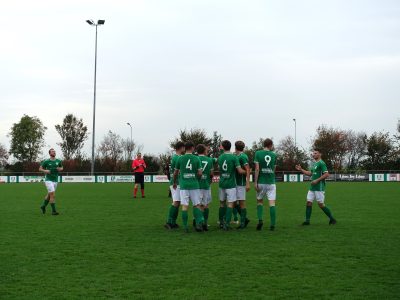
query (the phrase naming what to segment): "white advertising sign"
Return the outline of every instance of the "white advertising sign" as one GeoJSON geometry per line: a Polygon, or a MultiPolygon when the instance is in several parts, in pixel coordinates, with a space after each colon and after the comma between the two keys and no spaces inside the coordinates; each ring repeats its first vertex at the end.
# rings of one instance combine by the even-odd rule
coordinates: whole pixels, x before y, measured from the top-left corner
{"type": "Polygon", "coordinates": [[[165,175],[154,175],[153,178],[153,182],[161,183],[165,183],[169,182],[168,177],[165,175]]]}
{"type": "Polygon", "coordinates": [[[19,176],[19,182],[22,183],[27,183],[42,182],[44,181],[44,177],[42,176],[19,176]]]}
{"type": "Polygon", "coordinates": [[[74,183],[93,182],[94,184],[95,180],[95,176],[63,176],[62,178],[62,182],[65,183],[70,183],[68,182],[74,183]]]}
{"type": "Polygon", "coordinates": [[[7,183],[7,176],[0,176],[0,183],[7,183]]]}
{"type": "Polygon", "coordinates": [[[114,175],[110,176],[107,176],[107,182],[111,183],[118,182],[134,182],[134,176],[132,175],[114,175]]]}

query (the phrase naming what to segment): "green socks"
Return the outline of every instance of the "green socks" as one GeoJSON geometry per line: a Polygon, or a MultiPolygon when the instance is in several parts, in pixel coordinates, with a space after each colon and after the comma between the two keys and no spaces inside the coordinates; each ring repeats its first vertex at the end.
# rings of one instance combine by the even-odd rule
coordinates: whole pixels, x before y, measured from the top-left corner
{"type": "Polygon", "coordinates": [[[198,208],[197,207],[193,207],[193,214],[197,225],[199,225],[204,223],[204,219],[202,211],[198,208]]]}
{"type": "Polygon", "coordinates": [[[204,223],[207,224],[209,215],[209,208],[205,208],[203,213],[204,217],[204,223]]]}
{"type": "Polygon", "coordinates": [[[240,213],[241,219],[241,223],[240,221],[241,226],[244,226],[245,224],[246,219],[247,215],[247,210],[248,209],[245,208],[241,209],[241,215],[240,213]]]}
{"type": "Polygon", "coordinates": [[[330,209],[326,206],[322,208],[321,208],[325,214],[330,218],[328,219],[333,219],[332,213],[331,213],[330,209]]]}
{"type": "Polygon", "coordinates": [[[276,222],[276,210],[275,206],[270,206],[270,214],[271,222],[271,226],[275,226],[276,222]]]}
{"type": "Polygon", "coordinates": [[[40,207],[47,207],[48,203],[49,205],[49,200],[45,199],[43,202],[42,206],[40,207]]]}
{"type": "Polygon", "coordinates": [[[226,225],[229,226],[231,221],[232,215],[232,213],[233,209],[229,207],[227,207],[226,210],[225,221],[226,219],[226,225]]]}
{"type": "Polygon", "coordinates": [[[306,221],[309,222],[310,222],[311,215],[312,211],[312,206],[306,206],[306,221]]]}
{"type": "Polygon", "coordinates": [[[226,212],[226,206],[222,207],[220,207],[219,210],[219,218],[220,224],[223,224],[224,223],[224,219],[226,212]]]}
{"type": "Polygon", "coordinates": [[[238,210],[236,206],[233,208],[233,211],[234,221],[237,221],[238,219],[238,210]]]}
{"type": "Polygon", "coordinates": [[[168,224],[173,224],[174,217],[175,213],[175,206],[173,205],[171,205],[169,209],[167,221],[168,224]]]}
{"type": "Polygon", "coordinates": [[[262,221],[263,219],[263,205],[257,205],[257,216],[259,221],[262,221]]]}
{"type": "Polygon", "coordinates": [[[50,203],[52,211],[52,212],[56,212],[56,210],[55,203],[50,203]]]}
{"type": "Polygon", "coordinates": [[[188,229],[188,212],[186,211],[182,211],[182,217],[183,225],[185,229],[188,229]]]}

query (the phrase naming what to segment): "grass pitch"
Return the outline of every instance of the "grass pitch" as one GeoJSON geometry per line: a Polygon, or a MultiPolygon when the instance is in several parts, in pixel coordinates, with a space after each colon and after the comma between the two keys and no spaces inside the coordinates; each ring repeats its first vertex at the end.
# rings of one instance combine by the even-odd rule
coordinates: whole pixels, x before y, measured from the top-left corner
{"type": "Polygon", "coordinates": [[[167,197],[168,186],[163,184],[146,184],[146,199],[131,199],[132,184],[60,184],[57,193],[59,216],[43,215],[38,210],[46,190],[42,184],[0,184],[0,299],[74,299],[78,298],[195,299],[313,299],[320,298],[353,299],[394,299],[399,297],[400,287],[400,224],[399,211],[400,185],[396,183],[328,183],[326,200],[339,224],[328,227],[328,219],[315,204],[310,227],[299,227],[304,218],[307,183],[278,183],[277,231],[268,232],[269,210],[265,207],[265,229],[260,232],[255,230],[256,221],[255,190],[248,193],[248,214],[251,221],[247,230],[226,232],[217,229],[218,206],[216,186],[213,186],[213,202],[210,211],[210,231],[205,233],[192,232],[186,235],[183,230],[169,231],[163,229],[170,201],[167,197]]]}

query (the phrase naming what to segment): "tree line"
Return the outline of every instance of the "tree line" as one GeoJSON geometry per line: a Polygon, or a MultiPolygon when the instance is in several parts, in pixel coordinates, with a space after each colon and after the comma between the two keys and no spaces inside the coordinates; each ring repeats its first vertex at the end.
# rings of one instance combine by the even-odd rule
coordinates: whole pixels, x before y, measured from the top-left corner
{"type": "MultiPolygon", "coordinates": [[[[375,132],[368,136],[365,132],[358,132],[322,125],[318,127],[307,148],[298,147],[291,136],[287,136],[275,143],[274,147],[278,155],[277,171],[293,171],[296,163],[306,167],[310,164],[310,151],[314,148],[319,148],[330,171],[348,172],[371,170],[400,170],[400,119],[397,124],[396,134],[392,136],[387,132],[375,132]]],[[[45,144],[44,136],[47,129],[39,118],[24,115],[18,123],[14,123],[8,135],[10,139],[10,148],[8,152],[4,145],[0,144],[0,168],[13,172],[34,172],[38,170],[39,159],[45,144]],[[14,157],[16,161],[10,165],[9,161],[10,155],[14,157]]],[[[82,150],[88,139],[89,134],[88,129],[81,119],[72,114],[67,114],[60,124],[54,126],[60,137],[59,143],[64,161],[64,171],[69,172],[90,172],[91,160],[82,150]]],[[[95,161],[95,172],[130,172],[132,159],[137,152],[141,152],[143,146],[128,138],[124,139],[118,134],[110,130],[104,136],[96,148],[95,161]]],[[[192,141],[195,145],[202,144],[210,146],[210,151],[209,155],[217,158],[219,154],[219,146],[223,138],[216,130],[210,135],[203,129],[194,128],[189,130],[180,130],[175,138],[171,139],[169,147],[173,148],[177,141],[192,141]]],[[[152,154],[144,154],[144,158],[148,167],[146,171],[154,173],[165,173],[172,154],[171,150],[156,156],[152,154]]],[[[251,167],[253,168],[253,160],[255,151],[262,149],[262,144],[265,137],[261,137],[256,141],[246,146],[245,152],[249,157],[251,167]]]]}

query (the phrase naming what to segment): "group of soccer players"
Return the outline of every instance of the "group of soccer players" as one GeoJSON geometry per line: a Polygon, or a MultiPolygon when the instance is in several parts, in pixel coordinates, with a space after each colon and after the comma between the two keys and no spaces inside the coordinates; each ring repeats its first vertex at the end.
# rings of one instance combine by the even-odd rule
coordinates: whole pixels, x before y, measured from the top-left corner
{"type": "MultiPolygon", "coordinates": [[[[248,156],[243,152],[245,145],[242,141],[235,141],[235,152],[231,151],[231,141],[225,140],[221,144],[221,154],[217,160],[208,156],[208,147],[202,144],[196,146],[191,142],[178,142],[175,146],[175,153],[172,157],[170,168],[170,189],[172,197],[172,203],[169,208],[167,221],[164,227],[168,229],[175,229],[179,227],[177,221],[180,205],[182,209],[182,222],[184,231],[189,232],[188,217],[189,201],[193,206],[193,225],[198,232],[208,231],[209,205],[212,199],[211,192],[211,184],[214,173],[214,162],[218,162],[219,176],[219,224],[220,228],[227,231],[231,230],[232,215],[236,210],[240,216],[240,224],[236,229],[245,229],[250,221],[247,217],[246,194],[250,189],[250,170],[248,156]],[[197,155],[192,154],[197,151],[197,155]]],[[[254,159],[255,170],[254,185],[256,192],[258,221],[256,229],[261,231],[263,227],[263,221],[264,199],[268,200],[270,217],[270,231],[275,230],[276,222],[276,211],[275,207],[276,195],[275,173],[277,156],[273,149],[273,140],[266,138],[263,143],[263,150],[256,151],[254,159]]],[[[313,201],[317,201],[319,206],[328,217],[330,226],[337,223],[330,210],[324,203],[325,180],[329,175],[326,165],[321,159],[321,152],[315,149],[312,154],[315,161],[311,171],[304,170],[301,166],[297,164],[296,169],[306,175],[311,176],[311,186],[307,195],[306,218],[302,225],[310,225],[310,221],[313,201]]]]}

